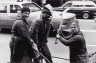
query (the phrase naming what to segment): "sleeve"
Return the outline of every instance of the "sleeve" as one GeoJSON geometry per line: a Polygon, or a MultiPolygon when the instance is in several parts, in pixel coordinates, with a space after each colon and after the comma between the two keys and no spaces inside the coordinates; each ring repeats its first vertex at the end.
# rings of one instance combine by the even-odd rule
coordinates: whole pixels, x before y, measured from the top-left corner
{"type": "Polygon", "coordinates": [[[36,44],[38,43],[38,35],[39,27],[38,29],[39,25],[39,24],[37,20],[34,22],[34,23],[32,36],[33,39],[36,44]]]}
{"type": "Polygon", "coordinates": [[[59,38],[59,39],[61,42],[62,43],[67,46],[71,46],[73,43],[77,42],[82,39],[82,36],[81,35],[77,35],[75,36],[71,37],[73,38],[68,39],[68,40],[62,37],[59,38]]]}
{"type": "Polygon", "coordinates": [[[29,31],[25,29],[24,25],[21,23],[20,25],[20,23],[17,25],[18,29],[17,28],[19,35],[20,33],[20,37],[21,37],[26,40],[26,41],[31,42],[31,37],[29,35],[29,31]]]}
{"type": "Polygon", "coordinates": [[[47,31],[45,32],[45,36],[43,38],[45,39],[42,41],[47,42],[48,42],[47,38],[48,38],[50,32],[51,26],[51,24],[50,24],[48,25],[47,26],[47,31]]]}

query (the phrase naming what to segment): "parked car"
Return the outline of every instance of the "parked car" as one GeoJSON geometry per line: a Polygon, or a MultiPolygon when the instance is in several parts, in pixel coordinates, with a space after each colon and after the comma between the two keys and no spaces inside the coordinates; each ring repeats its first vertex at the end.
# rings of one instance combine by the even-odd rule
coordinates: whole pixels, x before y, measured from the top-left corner
{"type": "Polygon", "coordinates": [[[16,17],[20,16],[18,14],[18,10],[19,12],[21,8],[25,6],[29,7],[31,11],[32,12],[41,11],[41,7],[35,3],[33,2],[18,2],[20,3],[14,2],[3,2],[1,3],[0,1],[0,29],[5,28],[11,29],[11,28],[13,24],[16,19],[16,17]]]}
{"type": "Polygon", "coordinates": [[[96,17],[96,4],[92,1],[69,1],[67,2],[60,7],[55,7],[54,10],[57,11],[65,11],[67,7],[68,8],[70,9],[66,11],[68,12],[75,13],[76,14],[76,18],[80,18],[87,19],[96,17]]]}
{"type": "MultiPolygon", "coordinates": [[[[13,4],[3,4],[1,5],[1,3],[0,3],[0,6],[1,8],[0,8],[0,29],[2,30],[3,29],[7,28],[7,29],[11,29],[12,28],[12,26],[17,17],[19,16],[17,11],[20,10],[20,9],[22,6],[27,6],[27,5],[30,6],[31,10],[33,7],[36,7],[34,9],[37,9],[37,11],[33,12],[31,12],[28,20],[29,20],[29,23],[31,23],[34,19],[37,19],[38,17],[40,17],[41,11],[43,9],[35,3],[24,3],[24,4],[22,4],[22,6],[20,6],[21,4],[18,3],[13,3],[13,4]],[[11,6],[13,6],[11,7],[11,6]],[[17,6],[15,7],[15,6],[17,6]],[[14,9],[14,8],[16,8],[14,9]],[[16,10],[16,9],[18,9],[16,10]],[[36,4],[36,5],[35,5],[36,4]],[[32,6],[31,6],[32,5],[32,6]],[[2,7],[1,7],[2,6],[2,7]],[[11,8],[12,8],[12,9],[11,8]],[[13,9],[13,10],[12,9],[13,9]]],[[[53,31],[54,30],[56,31],[58,28],[61,20],[61,14],[63,13],[59,11],[53,11],[53,17],[52,17],[52,26],[51,29],[53,31]]],[[[70,19],[75,17],[75,14],[72,13],[64,13],[64,14],[66,17],[65,18],[70,20],[70,19]]],[[[32,10],[32,11],[34,11],[32,10]]]]}

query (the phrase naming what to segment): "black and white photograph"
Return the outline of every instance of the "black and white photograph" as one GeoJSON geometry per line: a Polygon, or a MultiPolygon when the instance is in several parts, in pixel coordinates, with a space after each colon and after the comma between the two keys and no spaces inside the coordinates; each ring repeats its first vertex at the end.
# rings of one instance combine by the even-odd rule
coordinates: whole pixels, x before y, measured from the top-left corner
{"type": "Polygon", "coordinates": [[[0,63],[96,63],[96,0],[0,0],[0,63]]]}

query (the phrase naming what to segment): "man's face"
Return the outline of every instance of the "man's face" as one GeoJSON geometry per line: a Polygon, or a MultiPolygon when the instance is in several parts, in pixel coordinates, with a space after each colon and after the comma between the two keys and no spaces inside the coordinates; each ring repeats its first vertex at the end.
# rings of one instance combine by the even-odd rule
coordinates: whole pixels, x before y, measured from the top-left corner
{"type": "Polygon", "coordinates": [[[30,12],[26,11],[22,13],[22,15],[25,19],[29,17],[30,12]]]}
{"type": "Polygon", "coordinates": [[[79,27],[73,24],[72,23],[71,28],[72,32],[75,33],[79,32],[79,27]]]}
{"type": "Polygon", "coordinates": [[[43,12],[43,11],[47,11],[49,10],[45,9],[42,11],[42,18],[43,20],[47,22],[50,22],[51,20],[51,14],[50,16],[49,12],[43,12]]]}

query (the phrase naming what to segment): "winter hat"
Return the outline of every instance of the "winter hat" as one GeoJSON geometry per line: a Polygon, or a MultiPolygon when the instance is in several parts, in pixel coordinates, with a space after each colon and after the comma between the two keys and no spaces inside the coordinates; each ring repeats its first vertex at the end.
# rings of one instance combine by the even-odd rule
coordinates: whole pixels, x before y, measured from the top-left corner
{"type": "Polygon", "coordinates": [[[21,8],[21,13],[25,12],[26,11],[30,12],[30,9],[28,7],[25,7],[21,8]]]}
{"type": "Polygon", "coordinates": [[[44,6],[42,12],[45,12],[51,15],[52,17],[53,13],[53,7],[49,4],[48,4],[44,6]],[[46,10],[45,11],[45,9],[46,9],[46,10]]]}

